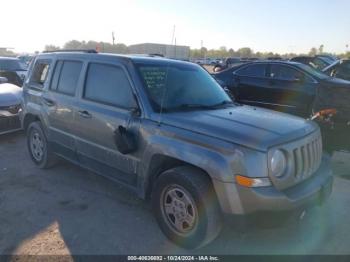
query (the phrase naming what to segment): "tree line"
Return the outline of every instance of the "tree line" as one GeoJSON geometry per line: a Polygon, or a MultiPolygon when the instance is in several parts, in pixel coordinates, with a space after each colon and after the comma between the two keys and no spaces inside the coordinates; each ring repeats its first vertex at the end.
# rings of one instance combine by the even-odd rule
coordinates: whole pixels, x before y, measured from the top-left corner
{"type": "MultiPolygon", "coordinates": [[[[336,55],[330,53],[325,52],[324,45],[320,45],[318,48],[312,47],[308,53],[304,54],[290,53],[282,54],[271,52],[254,52],[251,48],[247,47],[243,47],[236,50],[231,48],[227,49],[224,45],[218,49],[208,49],[205,47],[198,49],[190,49],[190,58],[217,58],[234,57],[261,58],[276,57],[289,58],[294,57],[300,55],[308,55],[312,56],[320,54],[325,54],[336,55]]],[[[72,40],[64,44],[63,49],[97,49],[102,52],[112,53],[129,54],[128,46],[124,44],[119,43],[114,45],[110,43],[106,42],[88,41],[82,41],[72,40]]],[[[46,51],[51,51],[60,49],[60,47],[52,45],[48,45],[44,47],[46,51]]],[[[346,57],[350,58],[350,51],[342,54],[337,54],[337,56],[344,58],[346,57]]]]}
{"type": "MultiPolygon", "coordinates": [[[[304,54],[290,53],[282,54],[271,52],[256,52],[248,47],[243,47],[236,50],[223,46],[218,49],[208,49],[205,47],[198,49],[190,49],[190,58],[198,59],[199,58],[217,58],[234,57],[261,58],[276,57],[289,58],[294,57],[300,55],[308,55],[313,56],[319,54],[330,54],[325,51],[324,45],[320,45],[318,48],[312,47],[308,53],[304,54]]],[[[128,54],[129,52],[128,46],[122,43],[112,44],[108,42],[88,41],[84,41],[72,40],[65,43],[62,47],[50,44],[45,46],[45,51],[51,51],[63,49],[93,49],[101,52],[112,53],[124,54],[128,54]]],[[[0,56],[16,56],[17,54],[10,50],[4,50],[0,49],[0,56]]],[[[345,58],[350,58],[350,52],[348,51],[341,54],[337,54],[338,57],[345,58]]]]}
{"type": "MultiPolygon", "coordinates": [[[[112,53],[127,54],[129,50],[127,46],[126,45],[121,43],[115,44],[114,45],[110,43],[106,42],[100,42],[89,40],[91,41],[84,41],[72,40],[67,42],[63,45],[62,49],[70,49],[74,50],[79,49],[91,49],[107,53],[112,53]]],[[[59,50],[62,48],[61,47],[53,45],[46,45],[45,47],[45,51],[50,51],[59,50]]]]}
{"type": "Polygon", "coordinates": [[[218,49],[212,49],[208,50],[207,48],[203,47],[200,49],[190,49],[190,56],[194,58],[206,58],[204,57],[213,58],[235,57],[258,58],[264,58],[275,57],[290,58],[303,55],[305,56],[326,55],[334,55],[343,58],[350,58],[350,52],[348,51],[342,54],[334,54],[324,51],[324,45],[320,45],[320,48],[312,47],[308,53],[287,53],[283,54],[271,52],[254,52],[251,48],[247,47],[240,48],[236,51],[231,48],[227,49],[224,45],[218,49]]]}

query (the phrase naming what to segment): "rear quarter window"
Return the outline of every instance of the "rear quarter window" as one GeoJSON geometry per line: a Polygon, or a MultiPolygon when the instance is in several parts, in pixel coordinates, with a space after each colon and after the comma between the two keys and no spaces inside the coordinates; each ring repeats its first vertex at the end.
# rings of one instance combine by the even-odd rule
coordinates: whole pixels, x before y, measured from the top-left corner
{"type": "Polygon", "coordinates": [[[47,79],[51,63],[51,61],[47,60],[37,60],[34,65],[32,73],[30,80],[30,84],[33,86],[40,88],[44,88],[43,87],[47,79]]]}

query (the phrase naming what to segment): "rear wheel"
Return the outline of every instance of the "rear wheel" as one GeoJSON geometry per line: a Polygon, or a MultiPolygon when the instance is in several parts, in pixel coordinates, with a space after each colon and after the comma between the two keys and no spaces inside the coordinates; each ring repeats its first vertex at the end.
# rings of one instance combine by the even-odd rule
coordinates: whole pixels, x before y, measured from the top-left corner
{"type": "Polygon", "coordinates": [[[216,238],[220,231],[221,227],[221,212],[218,206],[217,199],[210,180],[204,172],[192,167],[177,167],[164,172],[160,176],[157,180],[152,197],[152,205],[158,222],[164,234],[172,241],[178,245],[187,248],[197,248],[206,244],[216,238]]]}
{"type": "Polygon", "coordinates": [[[27,132],[27,145],[29,153],[33,161],[38,167],[43,168],[48,168],[52,166],[56,163],[57,159],[56,155],[52,151],[48,143],[47,139],[40,122],[36,121],[31,123],[28,127],[27,132]]]}

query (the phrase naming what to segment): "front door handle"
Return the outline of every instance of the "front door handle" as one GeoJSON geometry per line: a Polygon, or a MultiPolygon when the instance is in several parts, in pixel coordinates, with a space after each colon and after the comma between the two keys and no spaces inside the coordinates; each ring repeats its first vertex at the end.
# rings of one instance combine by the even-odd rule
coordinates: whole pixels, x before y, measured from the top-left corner
{"type": "Polygon", "coordinates": [[[88,111],[84,110],[82,111],[78,111],[79,115],[84,118],[91,118],[92,116],[88,111]]]}
{"type": "Polygon", "coordinates": [[[51,107],[55,105],[55,102],[52,100],[47,98],[43,98],[44,103],[48,106],[51,107]]]}

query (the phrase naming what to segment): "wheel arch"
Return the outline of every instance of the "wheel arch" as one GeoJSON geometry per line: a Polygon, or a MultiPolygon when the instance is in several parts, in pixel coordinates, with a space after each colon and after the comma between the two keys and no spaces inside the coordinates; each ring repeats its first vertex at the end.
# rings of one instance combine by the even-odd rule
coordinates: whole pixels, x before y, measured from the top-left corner
{"type": "Polygon", "coordinates": [[[162,173],[170,169],[177,167],[184,166],[188,166],[196,169],[200,171],[209,179],[212,185],[212,179],[208,172],[199,166],[172,156],[165,155],[161,154],[156,154],[152,156],[146,176],[145,191],[145,199],[150,199],[154,186],[156,181],[162,173]]]}
{"type": "Polygon", "coordinates": [[[23,122],[23,128],[26,132],[27,130],[29,125],[33,122],[37,121],[41,122],[41,120],[39,116],[31,113],[27,113],[24,117],[23,122]]]}

